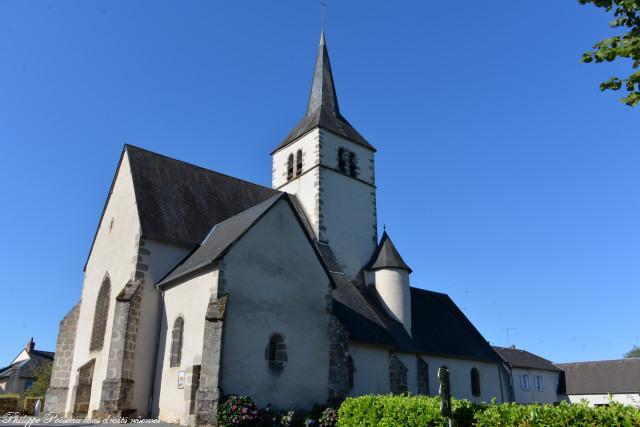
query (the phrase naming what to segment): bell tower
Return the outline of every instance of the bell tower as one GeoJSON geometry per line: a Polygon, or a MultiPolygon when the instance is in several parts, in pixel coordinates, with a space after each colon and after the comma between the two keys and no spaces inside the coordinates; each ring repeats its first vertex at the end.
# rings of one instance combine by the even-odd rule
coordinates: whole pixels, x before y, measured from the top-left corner
{"type": "Polygon", "coordinates": [[[376,196],[374,161],[375,148],[340,114],[324,33],[322,31],[306,114],[278,147],[272,153],[272,188],[296,195],[303,207],[318,240],[330,246],[347,275],[352,279],[363,269],[376,249],[377,239],[376,196]]]}

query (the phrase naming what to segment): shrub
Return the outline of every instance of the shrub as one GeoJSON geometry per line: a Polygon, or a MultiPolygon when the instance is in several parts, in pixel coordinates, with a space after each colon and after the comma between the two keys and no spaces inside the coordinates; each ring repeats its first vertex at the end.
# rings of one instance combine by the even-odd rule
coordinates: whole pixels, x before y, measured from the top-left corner
{"type": "Polygon", "coordinates": [[[34,397],[28,396],[30,397],[25,397],[23,405],[23,414],[28,415],[34,415],[34,412],[35,406],[38,400],[41,400],[41,405],[40,407],[41,413],[44,406],[44,397],[40,396],[36,396],[34,397]]]}
{"type": "Polygon", "coordinates": [[[0,395],[0,415],[9,412],[17,412],[19,407],[20,396],[16,394],[8,394],[4,395],[0,395]]]}
{"type": "Polygon", "coordinates": [[[232,426],[245,427],[254,426],[258,423],[260,418],[257,407],[249,397],[232,395],[225,398],[225,400],[219,405],[218,412],[218,421],[221,426],[232,426]]]}
{"type": "MultiPolygon", "coordinates": [[[[448,420],[440,415],[440,401],[438,397],[393,395],[368,395],[355,398],[347,398],[339,408],[337,427],[344,427],[358,426],[363,427],[369,426],[373,427],[436,426],[448,427],[448,420]]],[[[465,400],[452,400],[452,418],[456,427],[465,427],[472,426],[474,413],[479,406],[465,400]]]]}
{"type": "Polygon", "coordinates": [[[318,421],[319,427],[335,427],[338,419],[338,412],[333,408],[326,408],[322,413],[318,421]]]}

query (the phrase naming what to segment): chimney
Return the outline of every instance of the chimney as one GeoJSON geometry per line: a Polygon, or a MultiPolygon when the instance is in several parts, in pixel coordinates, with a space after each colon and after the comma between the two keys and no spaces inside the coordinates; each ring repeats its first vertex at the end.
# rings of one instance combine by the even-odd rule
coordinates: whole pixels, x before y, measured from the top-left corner
{"type": "Polygon", "coordinates": [[[29,352],[33,351],[35,347],[35,342],[34,342],[32,337],[31,337],[27,344],[25,348],[26,351],[29,352]]]}

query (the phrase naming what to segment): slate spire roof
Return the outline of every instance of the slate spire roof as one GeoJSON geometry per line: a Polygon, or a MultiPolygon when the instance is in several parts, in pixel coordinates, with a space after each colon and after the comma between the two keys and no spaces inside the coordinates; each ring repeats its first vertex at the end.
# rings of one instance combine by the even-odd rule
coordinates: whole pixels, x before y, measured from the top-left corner
{"type": "Polygon", "coordinates": [[[370,150],[375,151],[374,147],[370,145],[362,135],[356,131],[353,127],[340,113],[325,37],[324,30],[321,35],[313,77],[311,90],[305,116],[274,151],[275,152],[285,147],[295,140],[317,127],[323,128],[362,146],[370,150]]]}
{"type": "Polygon", "coordinates": [[[375,270],[385,268],[395,268],[407,270],[410,274],[412,272],[411,268],[405,263],[395,246],[389,237],[386,231],[385,231],[369,265],[369,270],[375,270]]]}

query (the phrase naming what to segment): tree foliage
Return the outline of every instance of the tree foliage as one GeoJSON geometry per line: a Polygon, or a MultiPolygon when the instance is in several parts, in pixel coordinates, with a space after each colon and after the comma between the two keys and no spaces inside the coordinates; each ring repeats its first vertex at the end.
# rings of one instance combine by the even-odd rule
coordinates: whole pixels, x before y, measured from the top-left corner
{"type": "Polygon", "coordinates": [[[627,358],[640,358],[640,347],[636,346],[634,346],[630,351],[624,354],[624,357],[627,358]]]}
{"type": "Polygon", "coordinates": [[[610,22],[610,27],[625,30],[622,34],[607,38],[595,44],[593,50],[583,54],[582,62],[589,63],[593,62],[600,63],[605,61],[610,62],[620,57],[631,59],[633,72],[627,78],[613,77],[599,84],[601,91],[610,90],[618,91],[623,88],[629,93],[620,100],[630,106],[637,106],[640,102],[640,53],[640,0],[578,0],[580,4],[592,4],[597,7],[604,8],[607,12],[614,11],[614,20],[610,22]]]}
{"type": "Polygon", "coordinates": [[[26,390],[25,396],[29,396],[40,397],[45,396],[46,392],[49,387],[52,371],[52,363],[45,363],[34,369],[35,382],[26,390]]]}

